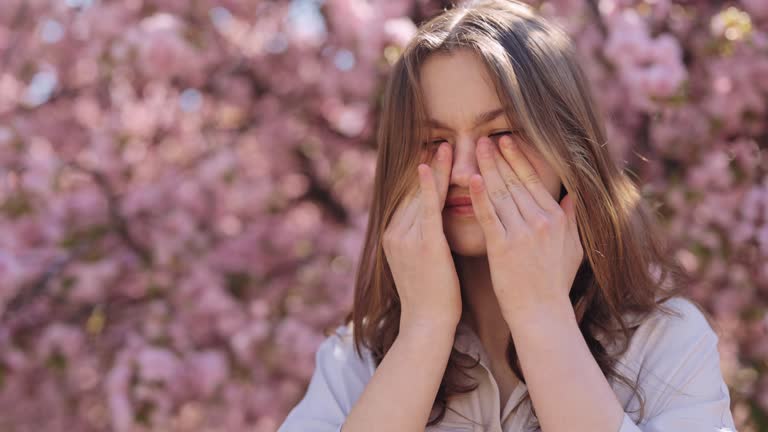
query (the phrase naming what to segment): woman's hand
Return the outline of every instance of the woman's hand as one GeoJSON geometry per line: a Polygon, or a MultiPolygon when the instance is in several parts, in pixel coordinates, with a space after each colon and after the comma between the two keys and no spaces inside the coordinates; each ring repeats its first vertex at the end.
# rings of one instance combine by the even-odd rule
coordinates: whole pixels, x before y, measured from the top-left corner
{"type": "Polygon", "coordinates": [[[493,287],[507,324],[529,312],[539,314],[557,306],[570,305],[568,294],[584,255],[579,236],[571,194],[567,194],[559,204],[549,193],[519,144],[508,135],[500,139],[501,153],[488,137],[481,138],[477,145],[479,167],[482,175],[475,175],[470,180],[470,194],[474,211],[484,233],[493,287]]]}
{"type": "Polygon", "coordinates": [[[459,281],[449,246],[443,230],[442,213],[449,183],[452,156],[450,146],[442,143],[429,165],[422,163],[418,166],[419,184],[400,203],[383,235],[383,247],[400,298],[401,310],[401,331],[403,326],[444,325],[455,327],[460,320],[462,309],[459,281]]]}

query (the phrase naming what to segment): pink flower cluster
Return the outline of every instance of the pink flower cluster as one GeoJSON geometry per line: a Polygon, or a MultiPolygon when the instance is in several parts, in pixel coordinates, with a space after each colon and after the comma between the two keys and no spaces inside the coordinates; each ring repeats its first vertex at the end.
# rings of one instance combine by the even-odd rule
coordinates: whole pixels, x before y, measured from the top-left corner
{"type": "Polygon", "coordinates": [[[656,100],[672,97],[687,77],[686,69],[683,64],[681,48],[677,39],[668,32],[651,38],[647,25],[634,8],[618,9],[604,17],[609,26],[608,35],[603,49],[605,56],[618,70],[618,75],[629,92],[631,102],[637,110],[652,111],[657,107],[656,100]]]}
{"type": "MultiPolygon", "coordinates": [[[[40,1],[2,0],[0,8],[0,430],[155,431],[274,431],[303,393],[314,368],[314,354],[328,327],[335,327],[351,305],[352,285],[366,222],[376,156],[374,130],[382,82],[419,21],[440,11],[444,3],[432,0],[226,0],[40,1]]],[[[646,197],[658,204],[674,254],[697,279],[689,292],[713,313],[720,328],[723,371],[732,391],[738,429],[754,429],[753,408],[768,414],[768,381],[763,375],[768,354],[768,178],[764,152],[768,145],[768,10],[763,0],[743,0],[729,3],[658,0],[536,1],[534,5],[570,32],[608,122],[608,148],[615,160],[635,173],[646,197]]]]}

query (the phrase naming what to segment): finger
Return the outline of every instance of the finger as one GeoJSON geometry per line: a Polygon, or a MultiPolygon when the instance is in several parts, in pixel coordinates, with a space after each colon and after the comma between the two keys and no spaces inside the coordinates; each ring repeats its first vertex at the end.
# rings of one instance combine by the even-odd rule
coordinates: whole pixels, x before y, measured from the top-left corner
{"type": "Polygon", "coordinates": [[[478,175],[473,175],[470,179],[470,196],[474,213],[476,218],[482,229],[487,243],[491,243],[495,239],[503,238],[506,232],[504,226],[495,212],[493,204],[489,196],[482,176],[478,175]]]}
{"type": "Polygon", "coordinates": [[[418,220],[418,216],[420,212],[421,202],[423,198],[422,186],[418,185],[412,195],[411,201],[406,209],[404,210],[402,218],[402,224],[403,232],[407,232],[416,222],[418,220]]]}
{"type": "MultiPolygon", "coordinates": [[[[447,194],[447,190],[449,185],[450,167],[451,163],[450,146],[442,142],[433,156],[427,153],[420,159],[420,164],[429,164],[438,192],[440,212],[442,212],[447,194]]],[[[421,183],[420,177],[417,172],[417,178],[418,186],[416,190],[419,195],[419,204],[410,207],[404,212],[405,228],[406,231],[413,227],[415,223],[418,219],[417,215],[421,213],[421,201],[424,197],[420,194],[423,187],[421,183]]]]}
{"type": "Polygon", "coordinates": [[[419,194],[419,188],[417,183],[416,187],[413,187],[401,200],[394,212],[390,222],[391,229],[396,232],[403,233],[410,227],[413,221],[414,209],[418,208],[419,194]]]}
{"type": "Polygon", "coordinates": [[[512,168],[496,147],[492,147],[494,155],[494,159],[500,175],[508,190],[513,197],[519,211],[527,223],[530,223],[538,218],[547,217],[546,211],[540,207],[540,206],[523,183],[516,172],[512,168]]]}
{"type": "Polygon", "coordinates": [[[442,232],[442,210],[439,205],[439,194],[432,169],[427,164],[420,164],[418,167],[421,190],[420,208],[422,217],[423,227],[422,233],[431,230],[437,230],[437,232],[442,232]]]}
{"type": "Polygon", "coordinates": [[[523,224],[523,218],[518,209],[510,192],[499,174],[493,154],[492,143],[488,137],[481,137],[477,146],[477,152],[478,164],[485,184],[485,188],[499,218],[503,224],[508,230],[523,224]]]}
{"type": "Polygon", "coordinates": [[[547,212],[552,212],[558,209],[559,205],[552,197],[520,145],[520,143],[515,141],[512,137],[505,136],[500,139],[501,154],[514,171],[520,181],[540,208],[547,212]]]}
{"type": "Polygon", "coordinates": [[[450,145],[446,143],[441,143],[437,150],[435,157],[430,165],[435,175],[436,184],[439,198],[439,206],[441,210],[444,208],[448,188],[449,188],[452,159],[452,151],[450,145]]]}

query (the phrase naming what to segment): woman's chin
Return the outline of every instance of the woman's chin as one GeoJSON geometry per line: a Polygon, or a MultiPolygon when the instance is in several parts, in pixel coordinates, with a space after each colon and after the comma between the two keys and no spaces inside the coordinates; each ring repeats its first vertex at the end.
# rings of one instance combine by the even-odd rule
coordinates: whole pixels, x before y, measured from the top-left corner
{"type": "Polygon", "coordinates": [[[482,256],[486,255],[485,237],[481,227],[477,221],[472,217],[444,214],[443,221],[443,227],[449,247],[454,254],[462,256],[482,256]]]}
{"type": "Polygon", "coordinates": [[[463,236],[454,236],[446,235],[449,247],[454,254],[461,256],[481,256],[486,255],[486,250],[484,238],[482,233],[478,236],[473,236],[469,237],[463,236]]]}

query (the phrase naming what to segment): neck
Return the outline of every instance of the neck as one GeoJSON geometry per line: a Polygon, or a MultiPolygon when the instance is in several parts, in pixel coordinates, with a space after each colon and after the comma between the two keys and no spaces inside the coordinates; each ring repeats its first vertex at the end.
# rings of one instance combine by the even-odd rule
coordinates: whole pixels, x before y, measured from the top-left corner
{"type": "Polygon", "coordinates": [[[509,335],[509,329],[502,315],[491,281],[490,271],[487,256],[470,257],[454,255],[454,260],[461,287],[463,311],[461,320],[467,324],[479,337],[486,351],[492,359],[503,359],[505,355],[506,345],[509,335]]]}

